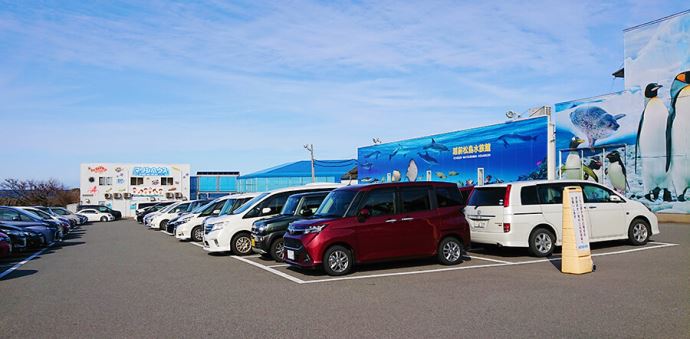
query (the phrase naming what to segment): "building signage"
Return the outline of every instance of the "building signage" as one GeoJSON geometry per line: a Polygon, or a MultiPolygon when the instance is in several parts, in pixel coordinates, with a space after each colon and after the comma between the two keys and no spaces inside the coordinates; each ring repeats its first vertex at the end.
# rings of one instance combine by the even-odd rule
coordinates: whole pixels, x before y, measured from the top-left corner
{"type": "Polygon", "coordinates": [[[170,172],[168,168],[166,167],[133,167],[132,172],[132,176],[169,176],[170,172]]]}

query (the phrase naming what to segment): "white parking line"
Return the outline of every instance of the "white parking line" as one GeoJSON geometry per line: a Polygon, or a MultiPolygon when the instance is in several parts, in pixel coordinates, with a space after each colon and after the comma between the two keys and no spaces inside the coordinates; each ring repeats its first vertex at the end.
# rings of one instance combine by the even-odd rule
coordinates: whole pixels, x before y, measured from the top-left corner
{"type": "Polygon", "coordinates": [[[53,243],[49,244],[49,245],[37,252],[8,269],[0,274],[0,279],[4,278],[6,276],[17,269],[43,253],[55,243],[53,243]]]}
{"type": "Polygon", "coordinates": [[[162,231],[160,232],[171,236],[175,234],[173,234],[171,233],[166,231],[162,231]]]}
{"type": "MultiPolygon", "coordinates": [[[[290,265],[285,264],[269,265],[265,265],[245,259],[245,258],[258,257],[258,254],[253,256],[247,256],[243,257],[233,256],[234,258],[299,284],[321,283],[335,281],[352,280],[372,278],[409,275],[450,271],[473,269],[480,268],[509,266],[522,265],[555,261],[560,261],[561,257],[512,262],[503,260],[474,256],[469,256],[474,259],[490,261],[496,263],[482,265],[450,267],[415,271],[398,272],[341,277],[328,278],[312,280],[303,280],[274,269],[278,267],[285,267],[290,265]]],[[[616,251],[603,253],[592,254],[593,257],[627,253],[667,247],[677,246],[679,244],[655,242],[643,247],[616,251]]]]}
{"type": "Polygon", "coordinates": [[[236,259],[269,272],[277,275],[284,278],[299,284],[303,284],[306,282],[300,279],[299,279],[270,267],[248,260],[244,257],[234,256],[235,255],[231,256],[236,259]]]}
{"type": "Polygon", "coordinates": [[[510,264],[512,263],[507,261],[494,259],[481,257],[474,255],[470,255],[469,257],[473,259],[477,259],[482,260],[499,263],[506,264],[510,264]]]}
{"type": "Polygon", "coordinates": [[[204,247],[203,244],[202,244],[195,242],[192,241],[188,243],[202,248],[204,247]]]}

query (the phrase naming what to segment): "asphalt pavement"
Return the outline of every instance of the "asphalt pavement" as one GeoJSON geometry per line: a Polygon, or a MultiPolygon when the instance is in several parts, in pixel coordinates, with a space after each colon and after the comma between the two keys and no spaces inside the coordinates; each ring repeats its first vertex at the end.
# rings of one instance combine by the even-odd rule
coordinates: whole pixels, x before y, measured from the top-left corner
{"type": "MultiPolygon", "coordinates": [[[[614,253],[595,257],[596,272],[579,276],[560,274],[558,261],[545,261],[523,265],[503,265],[435,272],[435,263],[423,260],[366,266],[353,274],[371,276],[360,279],[327,281],[317,272],[301,272],[282,267],[275,268],[306,281],[319,280],[315,283],[300,284],[230,256],[209,255],[197,246],[146,228],[132,221],[89,224],[61,244],[50,248],[0,280],[0,338],[34,337],[291,337],[492,337],[690,337],[690,225],[664,224],[654,241],[678,245],[626,252],[630,247],[619,241],[594,247],[594,253],[614,253]],[[396,275],[429,268],[430,272],[396,275]],[[376,276],[376,272],[396,272],[392,275],[376,276]]],[[[469,254],[512,263],[530,259],[524,250],[487,249],[469,254]]],[[[8,269],[22,258],[0,260],[0,270],[8,269]]],[[[472,259],[460,265],[477,265],[480,259],[472,259]]]]}

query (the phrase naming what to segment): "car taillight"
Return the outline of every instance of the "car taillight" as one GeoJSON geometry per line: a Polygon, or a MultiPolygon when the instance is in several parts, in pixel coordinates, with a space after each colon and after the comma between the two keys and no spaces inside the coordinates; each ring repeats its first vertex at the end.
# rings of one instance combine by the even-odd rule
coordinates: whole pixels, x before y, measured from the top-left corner
{"type": "Polygon", "coordinates": [[[508,184],[506,188],[505,195],[503,201],[503,206],[505,207],[509,207],[510,203],[510,194],[512,185],[508,184]]]}
{"type": "Polygon", "coordinates": [[[503,223],[503,229],[504,233],[506,233],[510,232],[511,226],[511,224],[509,223],[503,223]]]}

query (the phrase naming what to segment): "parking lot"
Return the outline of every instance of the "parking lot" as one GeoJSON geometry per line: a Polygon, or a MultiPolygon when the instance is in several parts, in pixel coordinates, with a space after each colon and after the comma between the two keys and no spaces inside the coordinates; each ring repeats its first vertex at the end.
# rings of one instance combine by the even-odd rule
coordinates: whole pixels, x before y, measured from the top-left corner
{"type": "Polygon", "coordinates": [[[529,336],[686,337],[690,331],[690,258],[688,225],[663,224],[659,235],[646,246],[636,247],[620,242],[594,244],[592,253],[597,272],[580,276],[559,273],[560,262],[559,253],[548,259],[530,258],[525,250],[479,247],[472,250],[460,266],[440,266],[432,259],[358,266],[353,274],[342,277],[330,277],[319,271],[302,271],[255,256],[208,255],[196,243],[178,241],[163,233],[149,230],[131,220],[87,225],[60,244],[56,244],[39,253],[27,253],[0,262],[0,289],[2,336],[79,337],[109,336],[128,337],[231,336],[240,337],[284,336],[288,337],[341,336],[397,337],[460,336],[498,337],[529,336]]]}

